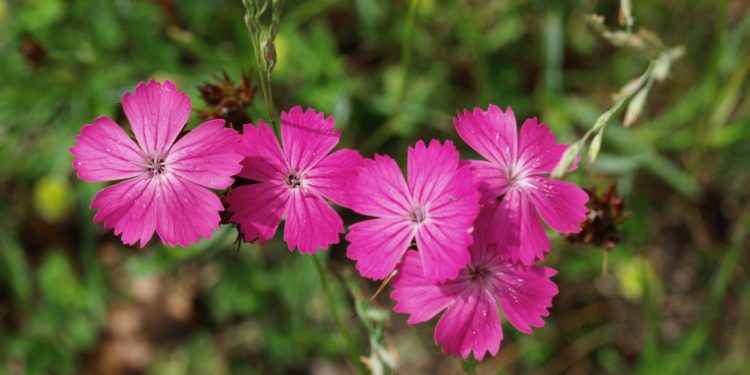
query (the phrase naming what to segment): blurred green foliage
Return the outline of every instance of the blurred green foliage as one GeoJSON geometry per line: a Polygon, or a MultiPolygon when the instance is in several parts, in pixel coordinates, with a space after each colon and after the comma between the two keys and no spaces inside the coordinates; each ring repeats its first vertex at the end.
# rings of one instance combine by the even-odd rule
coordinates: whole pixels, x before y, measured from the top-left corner
{"type": "MultiPolygon", "coordinates": [[[[241,1],[161,0],[77,1],[49,0],[0,1],[0,323],[0,373],[23,374],[62,373],[239,374],[352,372],[309,257],[288,252],[280,242],[234,248],[234,228],[224,227],[210,240],[187,249],[165,249],[154,240],[146,249],[124,248],[111,232],[93,224],[88,205],[101,185],[76,181],[68,151],[81,127],[102,114],[124,123],[119,101],[122,93],[150,77],[173,80],[202,108],[196,85],[223,71],[236,78],[254,70],[241,1]]],[[[507,328],[499,356],[479,364],[478,373],[542,373],[747,373],[745,356],[750,343],[750,287],[748,245],[750,185],[750,19],[747,2],[738,0],[708,1],[666,0],[658,2],[634,2],[635,29],[646,26],[670,45],[685,45],[686,55],[674,64],[666,81],[654,85],[637,125],[624,130],[615,115],[606,129],[597,161],[568,177],[581,185],[603,187],[616,182],[631,217],[622,228],[622,241],[609,255],[609,273],[601,274],[603,251],[555,239],[547,264],[559,270],[560,294],[546,326],[529,337],[507,328]]],[[[575,142],[612,103],[612,94],[645,70],[649,62],[634,51],[612,46],[583,21],[586,13],[604,14],[608,27],[617,27],[618,1],[574,0],[413,1],[319,1],[287,1],[277,42],[278,62],[272,79],[277,107],[312,106],[334,116],[343,133],[341,147],[360,147],[366,155],[386,152],[403,161],[407,147],[419,138],[455,138],[450,118],[456,111],[492,103],[513,108],[519,120],[536,115],[565,142],[575,142]]],[[[461,370],[457,360],[443,357],[432,342],[432,325],[406,326],[404,316],[389,313],[388,291],[371,303],[367,296],[378,287],[356,278],[340,244],[321,257],[342,281],[333,283],[339,314],[365,357],[385,369],[395,360],[401,373],[447,373],[461,370]]],[[[250,110],[254,119],[266,116],[261,99],[250,110]]],[[[458,141],[466,158],[475,155],[458,141]]],[[[199,124],[195,115],[187,126],[199,124]]]]}

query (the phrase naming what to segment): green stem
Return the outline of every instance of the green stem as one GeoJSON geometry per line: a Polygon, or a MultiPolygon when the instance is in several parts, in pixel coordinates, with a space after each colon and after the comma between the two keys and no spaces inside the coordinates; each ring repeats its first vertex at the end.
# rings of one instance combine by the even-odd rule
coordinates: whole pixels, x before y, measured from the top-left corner
{"type": "MultiPolygon", "coordinates": [[[[262,44],[264,37],[261,25],[257,18],[266,10],[267,2],[263,2],[263,7],[259,8],[258,4],[249,0],[243,0],[242,2],[246,10],[244,20],[249,33],[253,49],[254,61],[259,77],[259,81],[271,124],[277,137],[280,139],[280,128],[274,105],[271,84],[271,67],[268,65],[264,56],[262,44]]],[[[268,37],[275,37],[275,35],[268,37]]]]}
{"type": "Polygon", "coordinates": [[[352,338],[349,334],[349,332],[343,325],[336,308],[336,302],[329,284],[326,277],[324,268],[317,256],[313,255],[312,258],[323,289],[329,304],[329,309],[339,330],[349,354],[353,366],[357,369],[358,373],[366,373],[362,363],[361,363],[359,354],[352,338]]]}
{"type": "Polygon", "coordinates": [[[271,72],[269,71],[264,59],[262,49],[260,45],[260,41],[256,41],[254,44],[254,52],[256,56],[256,64],[258,68],[259,78],[261,85],[261,90],[263,94],[269,118],[272,124],[274,131],[279,138],[280,136],[280,128],[278,122],[273,99],[271,83],[271,72]]]}

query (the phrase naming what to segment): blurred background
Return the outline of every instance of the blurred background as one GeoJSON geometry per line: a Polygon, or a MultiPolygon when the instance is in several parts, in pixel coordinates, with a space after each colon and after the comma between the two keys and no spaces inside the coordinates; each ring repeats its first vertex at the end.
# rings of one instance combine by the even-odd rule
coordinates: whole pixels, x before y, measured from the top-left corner
{"type": "MultiPolygon", "coordinates": [[[[318,0],[286,2],[277,43],[277,65],[273,75],[274,98],[280,110],[299,104],[330,113],[344,132],[340,147],[359,147],[366,156],[386,152],[404,163],[408,144],[431,138],[458,140],[450,118],[461,108],[511,105],[519,119],[535,116],[552,128],[561,142],[575,143],[613,103],[613,94],[638,77],[669,47],[684,46],[684,56],[665,65],[631,114],[640,117],[629,129],[621,125],[627,103],[608,121],[596,162],[586,163],[566,178],[596,192],[592,210],[599,215],[583,235],[566,240],[553,234],[553,250],[544,263],[560,271],[555,279],[560,289],[546,326],[527,336],[507,325],[500,353],[479,365],[478,373],[749,374],[750,322],[750,188],[750,3],[746,0],[684,0],[634,1],[632,34],[618,0],[521,0],[443,1],[318,0]],[[586,20],[591,12],[604,16],[603,24],[586,20]],[[642,48],[633,37],[664,49],[642,48]]],[[[76,180],[68,151],[83,125],[104,114],[125,125],[120,96],[151,77],[172,80],[192,98],[194,110],[188,128],[219,115],[240,122],[267,117],[261,94],[252,90],[258,82],[240,0],[160,0],[0,0],[0,374],[345,374],[363,368],[349,359],[310,257],[289,252],[280,241],[235,246],[236,231],[226,224],[209,240],[187,249],[162,247],[156,238],[144,249],[126,247],[109,231],[93,223],[88,204],[102,185],[76,180]]],[[[317,255],[327,263],[336,306],[359,351],[371,368],[396,366],[398,374],[460,374],[461,361],[443,355],[432,339],[435,321],[411,327],[392,308],[388,289],[371,303],[367,300],[379,285],[357,278],[341,244],[317,255]]],[[[461,142],[465,158],[476,156],[461,142]]]]}

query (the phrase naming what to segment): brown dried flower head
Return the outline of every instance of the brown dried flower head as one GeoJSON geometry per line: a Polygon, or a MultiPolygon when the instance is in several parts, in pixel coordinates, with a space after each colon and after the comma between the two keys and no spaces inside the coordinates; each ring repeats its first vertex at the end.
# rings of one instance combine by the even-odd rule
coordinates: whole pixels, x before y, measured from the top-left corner
{"type": "Polygon", "coordinates": [[[223,119],[234,129],[240,129],[243,124],[252,122],[248,112],[248,110],[254,99],[257,89],[257,85],[251,83],[248,77],[243,74],[240,83],[236,85],[225,72],[221,77],[217,76],[214,77],[214,82],[206,82],[198,86],[200,93],[207,106],[200,114],[202,120],[223,119]]]}
{"type": "Polygon", "coordinates": [[[624,203],[624,198],[617,193],[615,185],[611,185],[607,191],[600,195],[596,194],[595,189],[583,189],[589,194],[590,199],[587,205],[588,210],[587,219],[583,224],[582,232],[567,234],[565,236],[566,240],[571,243],[579,243],[590,244],[602,247],[606,250],[614,248],[620,240],[619,226],[624,222],[628,215],[623,211],[624,203]]]}

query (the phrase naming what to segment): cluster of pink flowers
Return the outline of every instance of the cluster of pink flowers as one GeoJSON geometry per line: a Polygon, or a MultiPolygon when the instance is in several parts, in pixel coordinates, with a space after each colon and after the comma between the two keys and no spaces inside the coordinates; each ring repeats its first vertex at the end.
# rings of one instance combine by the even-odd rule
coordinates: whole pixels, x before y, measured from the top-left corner
{"type": "Polygon", "coordinates": [[[162,84],[151,80],[123,96],[123,106],[136,142],[112,120],[104,116],[83,127],[72,152],[78,177],[87,181],[122,181],[98,192],[90,206],[98,210],[93,220],[115,230],[124,243],[145,245],[155,231],[165,244],[186,246],[208,237],[218,228],[224,205],[213,189],[229,189],[235,175],[253,182],[232,188],[225,197],[228,211],[247,241],[258,240],[261,244],[273,237],[284,219],[284,239],[290,249],[310,254],[340,242],[340,235],[346,232],[343,220],[327,201],[372,218],[349,225],[347,254],[363,277],[382,280],[397,271],[392,281],[396,312],[407,314],[410,325],[425,322],[444,311],[435,328],[435,340],[446,353],[481,359],[488,353],[497,354],[502,338],[500,310],[514,327],[525,334],[542,325],[558,289],[550,279],[557,271],[535,264],[550,251],[550,243],[540,218],[551,228],[562,233],[578,232],[586,216],[587,193],[575,185],[545,177],[553,170],[568,146],[556,144],[554,135],[534,118],[524,121],[519,134],[513,112],[492,105],[486,110],[464,111],[453,120],[460,138],[486,160],[462,160],[453,142],[419,141],[408,150],[406,179],[396,161],[385,155],[366,160],[355,149],[333,151],[342,132],[334,129],[334,119],[312,110],[295,107],[281,114],[281,142],[266,123],[245,124],[242,134],[225,127],[222,120],[209,121],[180,136],[192,109],[188,97],[168,81],[162,84]]]}

